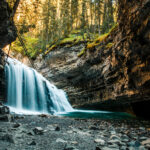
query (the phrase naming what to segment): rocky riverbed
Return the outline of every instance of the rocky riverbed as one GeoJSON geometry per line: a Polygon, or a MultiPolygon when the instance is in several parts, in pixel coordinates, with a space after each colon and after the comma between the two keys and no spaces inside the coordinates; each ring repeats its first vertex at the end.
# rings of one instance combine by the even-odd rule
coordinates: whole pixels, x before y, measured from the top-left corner
{"type": "Polygon", "coordinates": [[[79,119],[53,116],[49,115],[28,116],[22,115],[10,115],[8,110],[6,107],[5,109],[1,107],[0,116],[0,150],[146,150],[150,149],[150,121],[139,120],[135,119],[125,120],[116,120],[94,119],[79,119]]]}

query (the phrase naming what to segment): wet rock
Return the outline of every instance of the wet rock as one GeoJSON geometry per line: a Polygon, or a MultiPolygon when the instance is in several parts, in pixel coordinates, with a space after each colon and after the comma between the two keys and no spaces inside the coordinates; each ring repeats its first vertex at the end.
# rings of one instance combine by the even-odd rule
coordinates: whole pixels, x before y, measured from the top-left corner
{"type": "Polygon", "coordinates": [[[31,135],[33,135],[31,136],[35,135],[35,132],[32,130],[30,131],[26,134],[31,135]]]}
{"type": "Polygon", "coordinates": [[[121,145],[120,150],[127,150],[127,147],[126,146],[122,146],[121,145]]]}
{"type": "Polygon", "coordinates": [[[118,149],[119,146],[116,144],[111,144],[113,145],[108,145],[109,149],[110,148],[118,149]]]}
{"type": "Polygon", "coordinates": [[[90,126],[89,129],[92,130],[98,130],[100,129],[95,126],[90,126]]]}
{"type": "Polygon", "coordinates": [[[129,141],[129,137],[125,135],[122,135],[121,137],[121,141],[124,142],[128,142],[129,141]]]}
{"type": "Polygon", "coordinates": [[[71,144],[75,144],[75,145],[79,143],[76,141],[71,141],[71,144]]]}
{"type": "Polygon", "coordinates": [[[146,140],[145,140],[140,144],[144,145],[149,144],[150,146],[150,138],[146,140]]]}
{"type": "Polygon", "coordinates": [[[33,141],[28,144],[29,145],[36,145],[36,143],[37,142],[33,141]]]}
{"type": "Polygon", "coordinates": [[[8,134],[3,134],[5,135],[0,135],[0,140],[5,141],[6,142],[15,143],[13,136],[14,135],[8,134]]]}
{"type": "Polygon", "coordinates": [[[17,128],[21,126],[21,124],[19,123],[15,123],[13,126],[13,128],[17,128]]]}
{"type": "Polygon", "coordinates": [[[120,139],[117,135],[112,135],[110,138],[111,140],[120,139]]]}
{"type": "Polygon", "coordinates": [[[77,149],[73,146],[69,145],[65,145],[67,146],[63,149],[66,150],[79,150],[77,149]]]}
{"type": "Polygon", "coordinates": [[[66,143],[68,142],[60,138],[56,139],[57,144],[58,142],[62,143],[66,143]]]}
{"type": "Polygon", "coordinates": [[[114,144],[120,144],[120,140],[116,139],[114,140],[107,141],[109,142],[107,143],[111,145],[114,144]]]}
{"type": "Polygon", "coordinates": [[[129,146],[134,147],[139,147],[141,145],[139,141],[132,141],[128,143],[129,146]]]}
{"type": "Polygon", "coordinates": [[[94,142],[97,143],[102,146],[105,145],[105,141],[102,139],[95,139],[94,142]]]}
{"type": "Polygon", "coordinates": [[[1,115],[5,114],[9,114],[10,112],[9,108],[6,106],[2,106],[4,105],[0,106],[0,114],[3,114],[1,115]]]}
{"type": "Polygon", "coordinates": [[[55,129],[55,131],[60,131],[60,127],[58,125],[55,129]]]}
{"type": "Polygon", "coordinates": [[[100,147],[96,146],[95,150],[102,150],[100,147]]]}
{"type": "Polygon", "coordinates": [[[4,115],[0,115],[0,121],[7,122],[9,122],[13,120],[12,116],[10,114],[6,114],[4,115]]]}
{"type": "Polygon", "coordinates": [[[44,131],[41,127],[37,127],[33,129],[34,133],[37,135],[41,135],[45,132],[44,131]]]}

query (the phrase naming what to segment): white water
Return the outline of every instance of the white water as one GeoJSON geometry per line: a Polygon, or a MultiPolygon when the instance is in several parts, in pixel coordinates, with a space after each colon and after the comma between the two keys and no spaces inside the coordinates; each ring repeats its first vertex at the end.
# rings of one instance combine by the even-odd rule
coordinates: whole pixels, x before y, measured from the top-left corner
{"type": "Polygon", "coordinates": [[[6,64],[5,68],[5,72],[7,84],[7,106],[9,106],[11,111],[20,114],[33,114],[48,113],[52,113],[52,114],[64,112],[69,112],[73,111],[73,109],[67,99],[66,93],[62,90],[58,89],[52,84],[48,81],[40,74],[35,70],[26,66],[20,62],[14,59],[8,58],[8,64],[6,64]]]}

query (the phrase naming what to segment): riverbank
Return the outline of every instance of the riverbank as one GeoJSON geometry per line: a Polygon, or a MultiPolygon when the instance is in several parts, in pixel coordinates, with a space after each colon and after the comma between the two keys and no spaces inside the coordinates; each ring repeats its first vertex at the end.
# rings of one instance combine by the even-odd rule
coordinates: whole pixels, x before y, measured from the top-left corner
{"type": "Polygon", "coordinates": [[[138,120],[134,119],[130,120],[116,120],[94,119],[78,119],[63,117],[59,117],[47,115],[33,116],[15,115],[11,115],[10,122],[0,122],[0,150],[118,150],[127,150],[125,149],[134,150],[144,150],[150,148],[150,121],[138,120]]]}

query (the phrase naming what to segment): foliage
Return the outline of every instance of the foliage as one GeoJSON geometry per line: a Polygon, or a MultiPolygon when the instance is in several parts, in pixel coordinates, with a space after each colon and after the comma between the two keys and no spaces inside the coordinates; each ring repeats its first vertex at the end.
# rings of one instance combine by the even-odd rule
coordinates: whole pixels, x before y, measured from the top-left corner
{"type": "Polygon", "coordinates": [[[110,34],[107,33],[105,34],[104,34],[100,36],[91,43],[88,43],[87,45],[87,49],[91,50],[92,49],[96,46],[100,44],[101,42],[105,41],[105,40],[108,36],[110,34]]]}
{"type": "Polygon", "coordinates": [[[19,40],[18,38],[15,42],[12,43],[12,47],[11,48],[12,50],[23,54],[23,55],[28,55],[30,58],[35,58],[38,54],[42,52],[41,48],[40,50],[39,40],[38,38],[34,38],[30,36],[26,35],[25,37],[24,35],[23,41],[24,39],[24,43],[27,49],[27,53],[29,54],[26,54],[25,50],[24,49],[19,40]]]}
{"type": "Polygon", "coordinates": [[[113,48],[111,47],[115,44],[113,43],[108,43],[105,47],[106,49],[113,48]]]}
{"type": "MultiPolygon", "coordinates": [[[[115,0],[99,0],[55,0],[57,1],[49,0],[25,0],[21,1],[16,14],[14,18],[17,28],[20,33],[24,37],[24,41],[27,47],[30,57],[36,57],[40,53],[46,54],[48,53],[57,47],[64,45],[71,46],[78,43],[82,41],[85,42],[89,42],[87,46],[88,49],[92,49],[104,40],[106,36],[99,36],[104,33],[108,32],[115,23],[115,19],[116,9],[116,5],[115,0]],[[32,39],[36,39],[35,41],[32,39]],[[38,45],[37,40],[39,43],[38,45]]],[[[16,51],[24,53],[21,46],[20,47],[19,42],[16,41],[14,48],[16,51]],[[15,49],[18,48],[18,50],[15,49]]],[[[11,7],[15,4],[10,3],[11,7]]],[[[11,1],[12,0],[6,0],[11,1]]]]}
{"type": "Polygon", "coordinates": [[[86,51],[86,49],[84,47],[78,55],[78,57],[80,57],[84,55],[86,51]]]}

